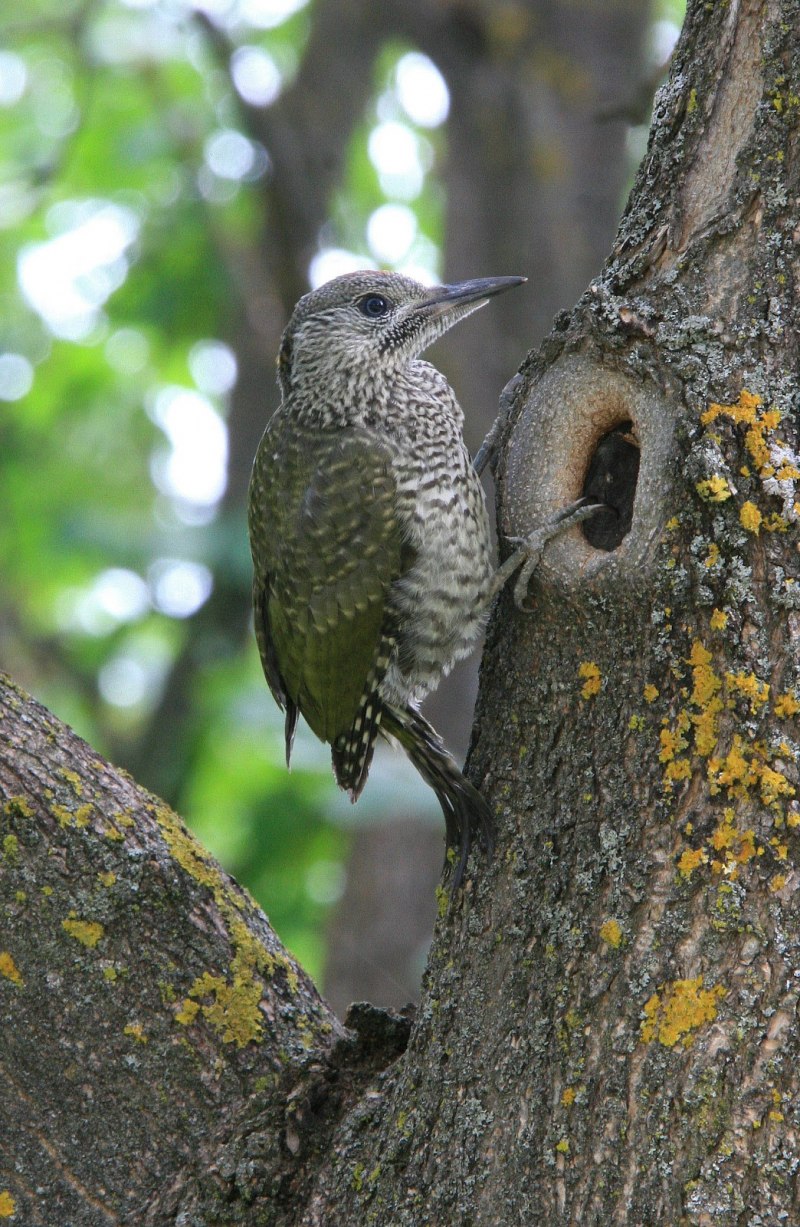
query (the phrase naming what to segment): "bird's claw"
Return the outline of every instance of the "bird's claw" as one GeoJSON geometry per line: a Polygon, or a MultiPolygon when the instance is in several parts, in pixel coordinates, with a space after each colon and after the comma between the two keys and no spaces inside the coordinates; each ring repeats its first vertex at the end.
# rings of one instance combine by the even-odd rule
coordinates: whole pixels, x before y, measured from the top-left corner
{"type": "Polygon", "coordinates": [[[552,538],[604,509],[605,505],[582,498],[563,508],[527,538],[510,536],[505,539],[515,548],[512,565],[514,570],[519,567],[513,590],[513,599],[516,607],[524,612],[528,584],[539,563],[545,546],[552,538]]]}

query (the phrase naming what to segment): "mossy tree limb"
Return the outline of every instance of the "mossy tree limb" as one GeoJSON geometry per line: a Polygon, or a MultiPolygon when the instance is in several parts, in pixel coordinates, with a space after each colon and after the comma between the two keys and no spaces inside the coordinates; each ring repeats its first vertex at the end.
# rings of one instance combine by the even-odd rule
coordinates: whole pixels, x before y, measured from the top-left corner
{"type": "Polygon", "coordinates": [[[0,675],[0,949],[0,1076],[3,1088],[3,1185],[17,1209],[13,1220],[28,1223],[132,1223],[156,1194],[165,1221],[176,1178],[249,1102],[273,1103],[276,1140],[286,1130],[286,1099],[304,1070],[324,1057],[344,1033],[304,973],[283,950],[254,902],[212,861],[170,810],[104,761],[83,741],[0,675]]]}

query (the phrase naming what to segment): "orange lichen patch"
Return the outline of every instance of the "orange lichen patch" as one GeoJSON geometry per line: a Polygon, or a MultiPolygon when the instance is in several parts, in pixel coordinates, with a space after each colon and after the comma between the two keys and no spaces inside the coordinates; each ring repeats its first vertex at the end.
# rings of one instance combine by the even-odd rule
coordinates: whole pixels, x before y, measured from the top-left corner
{"type": "Polygon", "coordinates": [[[693,1033],[703,1025],[714,1020],[717,1015],[717,1003],[725,994],[725,990],[721,985],[710,989],[703,989],[703,975],[691,979],[677,980],[662,986],[649,999],[644,1007],[645,1017],[641,1024],[640,1035],[642,1042],[648,1043],[656,1039],[665,1047],[672,1048],[679,1044],[685,1049],[690,1047],[695,1037],[693,1033]]]}
{"type": "Polygon", "coordinates": [[[700,419],[703,426],[707,426],[719,416],[726,416],[736,422],[753,423],[757,420],[757,411],[763,402],[760,396],[743,389],[736,403],[728,405],[717,403],[710,404],[708,409],[703,412],[700,419]]]}
{"type": "Polygon", "coordinates": [[[743,695],[749,700],[751,713],[755,713],[759,707],[768,701],[770,688],[769,684],[761,681],[753,673],[747,674],[743,672],[735,674],[727,671],[725,677],[729,689],[737,691],[743,695]]]}
{"type": "Polygon", "coordinates": [[[721,687],[721,680],[711,667],[712,655],[699,641],[694,641],[687,661],[692,667],[694,685],[691,700],[696,706],[703,706],[708,703],[721,687]]]}
{"type": "Polygon", "coordinates": [[[769,887],[772,892],[777,893],[782,890],[786,883],[788,875],[784,874],[777,874],[770,880],[769,887]]]}
{"type": "Polygon", "coordinates": [[[728,619],[727,613],[715,608],[712,613],[710,620],[710,626],[712,630],[721,631],[725,629],[727,625],[728,619]]]}
{"type": "Polygon", "coordinates": [[[762,522],[762,514],[755,504],[748,500],[741,507],[739,513],[739,518],[740,522],[745,529],[758,536],[762,522]]]}
{"type": "Polygon", "coordinates": [[[8,1190],[0,1190],[0,1218],[11,1218],[15,1216],[16,1212],[16,1204],[14,1198],[8,1190]]]}
{"type": "Polygon", "coordinates": [[[646,684],[643,689],[643,695],[647,703],[653,703],[659,694],[658,688],[652,684],[646,684]]]}
{"type": "Polygon", "coordinates": [[[779,860],[786,860],[788,856],[788,845],[784,843],[781,843],[777,837],[770,838],[770,845],[773,849],[774,853],[779,860]]]}
{"type": "Polygon", "coordinates": [[[580,692],[583,699],[587,700],[599,693],[601,686],[601,673],[599,667],[593,662],[585,661],[580,664],[578,670],[578,676],[585,680],[580,692]]]}
{"type": "Polygon", "coordinates": [[[567,1107],[571,1107],[575,1101],[576,1093],[574,1088],[568,1087],[562,1092],[561,1101],[562,1106],[567,1107]]]}
{"type": "Polygon", "coordinates": [[[796,714],[800,709],[800,703],[791,692],[786,692],[777,696],[774,703],[774,710],[776,715],[781,718],[787,718],[796,714]]]}
{"type": "Polygon", "coordinates": [[[6,951],[0,951],[0,975],[9,980],[13,983],[19,985],[23,985],[23,978],[11,954],[6,951]]]}
{"type": "Polygon", "coordinates": [[[619,948],[623,940],[623,933],[619,922],[614,918],[609,918],[600,927],[599,934],[602,940],[615,949],[619,948]]]}
{"type": "Polygon", "coordinates": [[[77,918],[76,914],[73,910],[66,919],[61,922],[62,927],[69,935],[89,949],[94,948],[104,935],[104,926],[97,922],[85,921],[77,918]]]}
{"type": "Polygon", "coordinates": [[[677,867],[682,876],[688,880],[695,869],[700,865],[708,862],[708,855],[703,847],[696,849],[685,849],[678,860],[677,867]]]}
{"type": "Polygon", "coordinates": [[[711,783],[711,794],[718,792],[723,788],[727,789],[732,795],[744,797],[756,779],[756,775],[751,769],[745,745],[741,737],[738,734],[734,735],[732,748],[724,758],[710,758],[708,765],[709,778],[711,783]]]}
{"type": "Polygon", "coordinates": [[[750,749],[739,735],[735,733],[731,750],[724,758],[709,758],[708,771],[711,794],[718,793],[724,788],[731,796],[745,798],[753,788],[757,788],[762,802],[766,805],[777,807],[781,797],[795,796],[795,788],[783,773],[769,766],[764,757],[766,752],[763,746],[757,745],[750,749]]]}
{"type": "Polygon", "coordinates": [[[790,463],[785,463],[779,467],[775,474],[776,479],[780,481],[789,480],[796,480],[800,479],[800,469],[796,466],[790,463]]]}
{"type": "Polygon", "coordinates": [[[702,757],[709,757],[716,747],[718,739],[718,717],[723,705],[719,692],[722,685],[721,679],[711,666],[712,655],[699,640],[695,640],[686,662],[692,666],[693,687],[690,699],[691,704],[699,710],[690,718],[695,730],[695,748],[702,757]]]}
{"type": "Polygon", "coordinates": [[[673,783],[682,780],[691,778],[691,765],[687,759],[675,759],[667,764],[664,774],[665,789],[671,788],[673,783]]]}
{"type": "Polygon", "coordinates": [[[734,880],[738,877],[739,866],[745,864],[758,855],[759,849],[756,844],[754,830],[739,831],[734,825],[734,810],[730,807],[726,807],[723,816],[711,836],[710,843],[714,850],[723,855],[712,862],[712,869],[716,872],[725,872],[728,877],[734,880]]]}
{"type": "Polygon", "coordinates": [[[696,483],[697,492],[704,501],[718,503],[723,502],[732,497],[733,491],[725,478],[718,474],[714,474],[711,478],[696,483]]]}
{"type": "Polygon", "coordinates": [[[764,763],[758,765],[761,800],[768,805],[776,803],[781,796],[794,796],[795,788],[783,774],[764,763]]]}
{"type": "Polygon", "coordinates": [[[698,753],[703,757],[709,757],[717,746],[718,738],[718,730],[717,717],[722,708],[722,700],[716,697],[698,714],[692,718],[695,729],[695,746],[698,753]]]}
{"type": "Polygon", "coordinates": [[[673,730],[668,728],[660,729],[659,738],[661,745],[661,749],[659,753],[659,761],[666,762],[673,760],[677,752],[686,747],[687,743],[678,730],[673,730]]]}

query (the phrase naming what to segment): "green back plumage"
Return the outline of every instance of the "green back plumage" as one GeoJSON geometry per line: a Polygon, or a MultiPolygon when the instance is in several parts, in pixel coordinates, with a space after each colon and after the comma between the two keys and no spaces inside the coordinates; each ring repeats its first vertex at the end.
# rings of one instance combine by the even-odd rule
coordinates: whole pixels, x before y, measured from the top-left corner
{"type": "Polygon", "coordinates": [[[401,575],[407,562],[395,508],[396,495],[389,448],[360,427],[334,431],[288,430],[279,414],[265,433],[256,458],[250,504],[250,528],[255,564],[256,610],[261,604],[264,625],[256,629],[266,676],[278,702],[294,702],[316,735],[329,743],[351,728],[390,619],[387,606],[391,583],[401,575]]]}

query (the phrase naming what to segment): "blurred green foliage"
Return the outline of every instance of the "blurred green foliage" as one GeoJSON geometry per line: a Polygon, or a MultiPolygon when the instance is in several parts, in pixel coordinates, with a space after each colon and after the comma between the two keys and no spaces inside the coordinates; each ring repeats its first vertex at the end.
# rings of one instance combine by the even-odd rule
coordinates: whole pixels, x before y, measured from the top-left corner
{"type": "MultiPolygon", "coordinates": [[[[312,15],[301,2],[209,5],[203,18],[188,4],[144,0],[98,3],[28,0],[0,15],[0,443],[0,664],[103,752],[166,794],[207,844],[262,902],[281,937],[315,975],[323,960],[322,920],[342,889],[347,826],[328,819],[336,808],[326,749],[301,732],[292,775],[286,773],[281,719],[266,689],[248,625],[250,572],[242,490],[201,493],[225,459],[202,454],[225,436],[209,428],[209,414],[224,424],[230,406],[240,289],[233,284],[226,251],[257,242],[264,223],[260,186],[269,170],[268,154],[246,135],[233,77],[208,41],[209,16],[248,57],[242,81],[249,93],[278,96],[300,63],[312,15]],[[171,689],[181,680],[192,708],[175,745],[169,735],[171,689]],[[156,767],[157,749],[166,737],[174,759],[167,769],[156,767]],[[189,682],[176,676],[184,656],[192,663],[189,682]],[[207,602],[216,600],[218,613],[203,624],[207,602]]],[[[373,261],[366,239],[367,220],[388,198],[366,147],[380,97],[398,117],[402,107],[387,94],[397,61],[409,48],[391,45],[377,64],[375,98],[351,144],[345,181],[331,207],[330,243],[373,261]]],[[[414,200],[431,264],[441,235],[441,192],[434,176],[414,200]]],[[[363,821],[371,816],[368,798],[358,812],[363,821]]]]}

